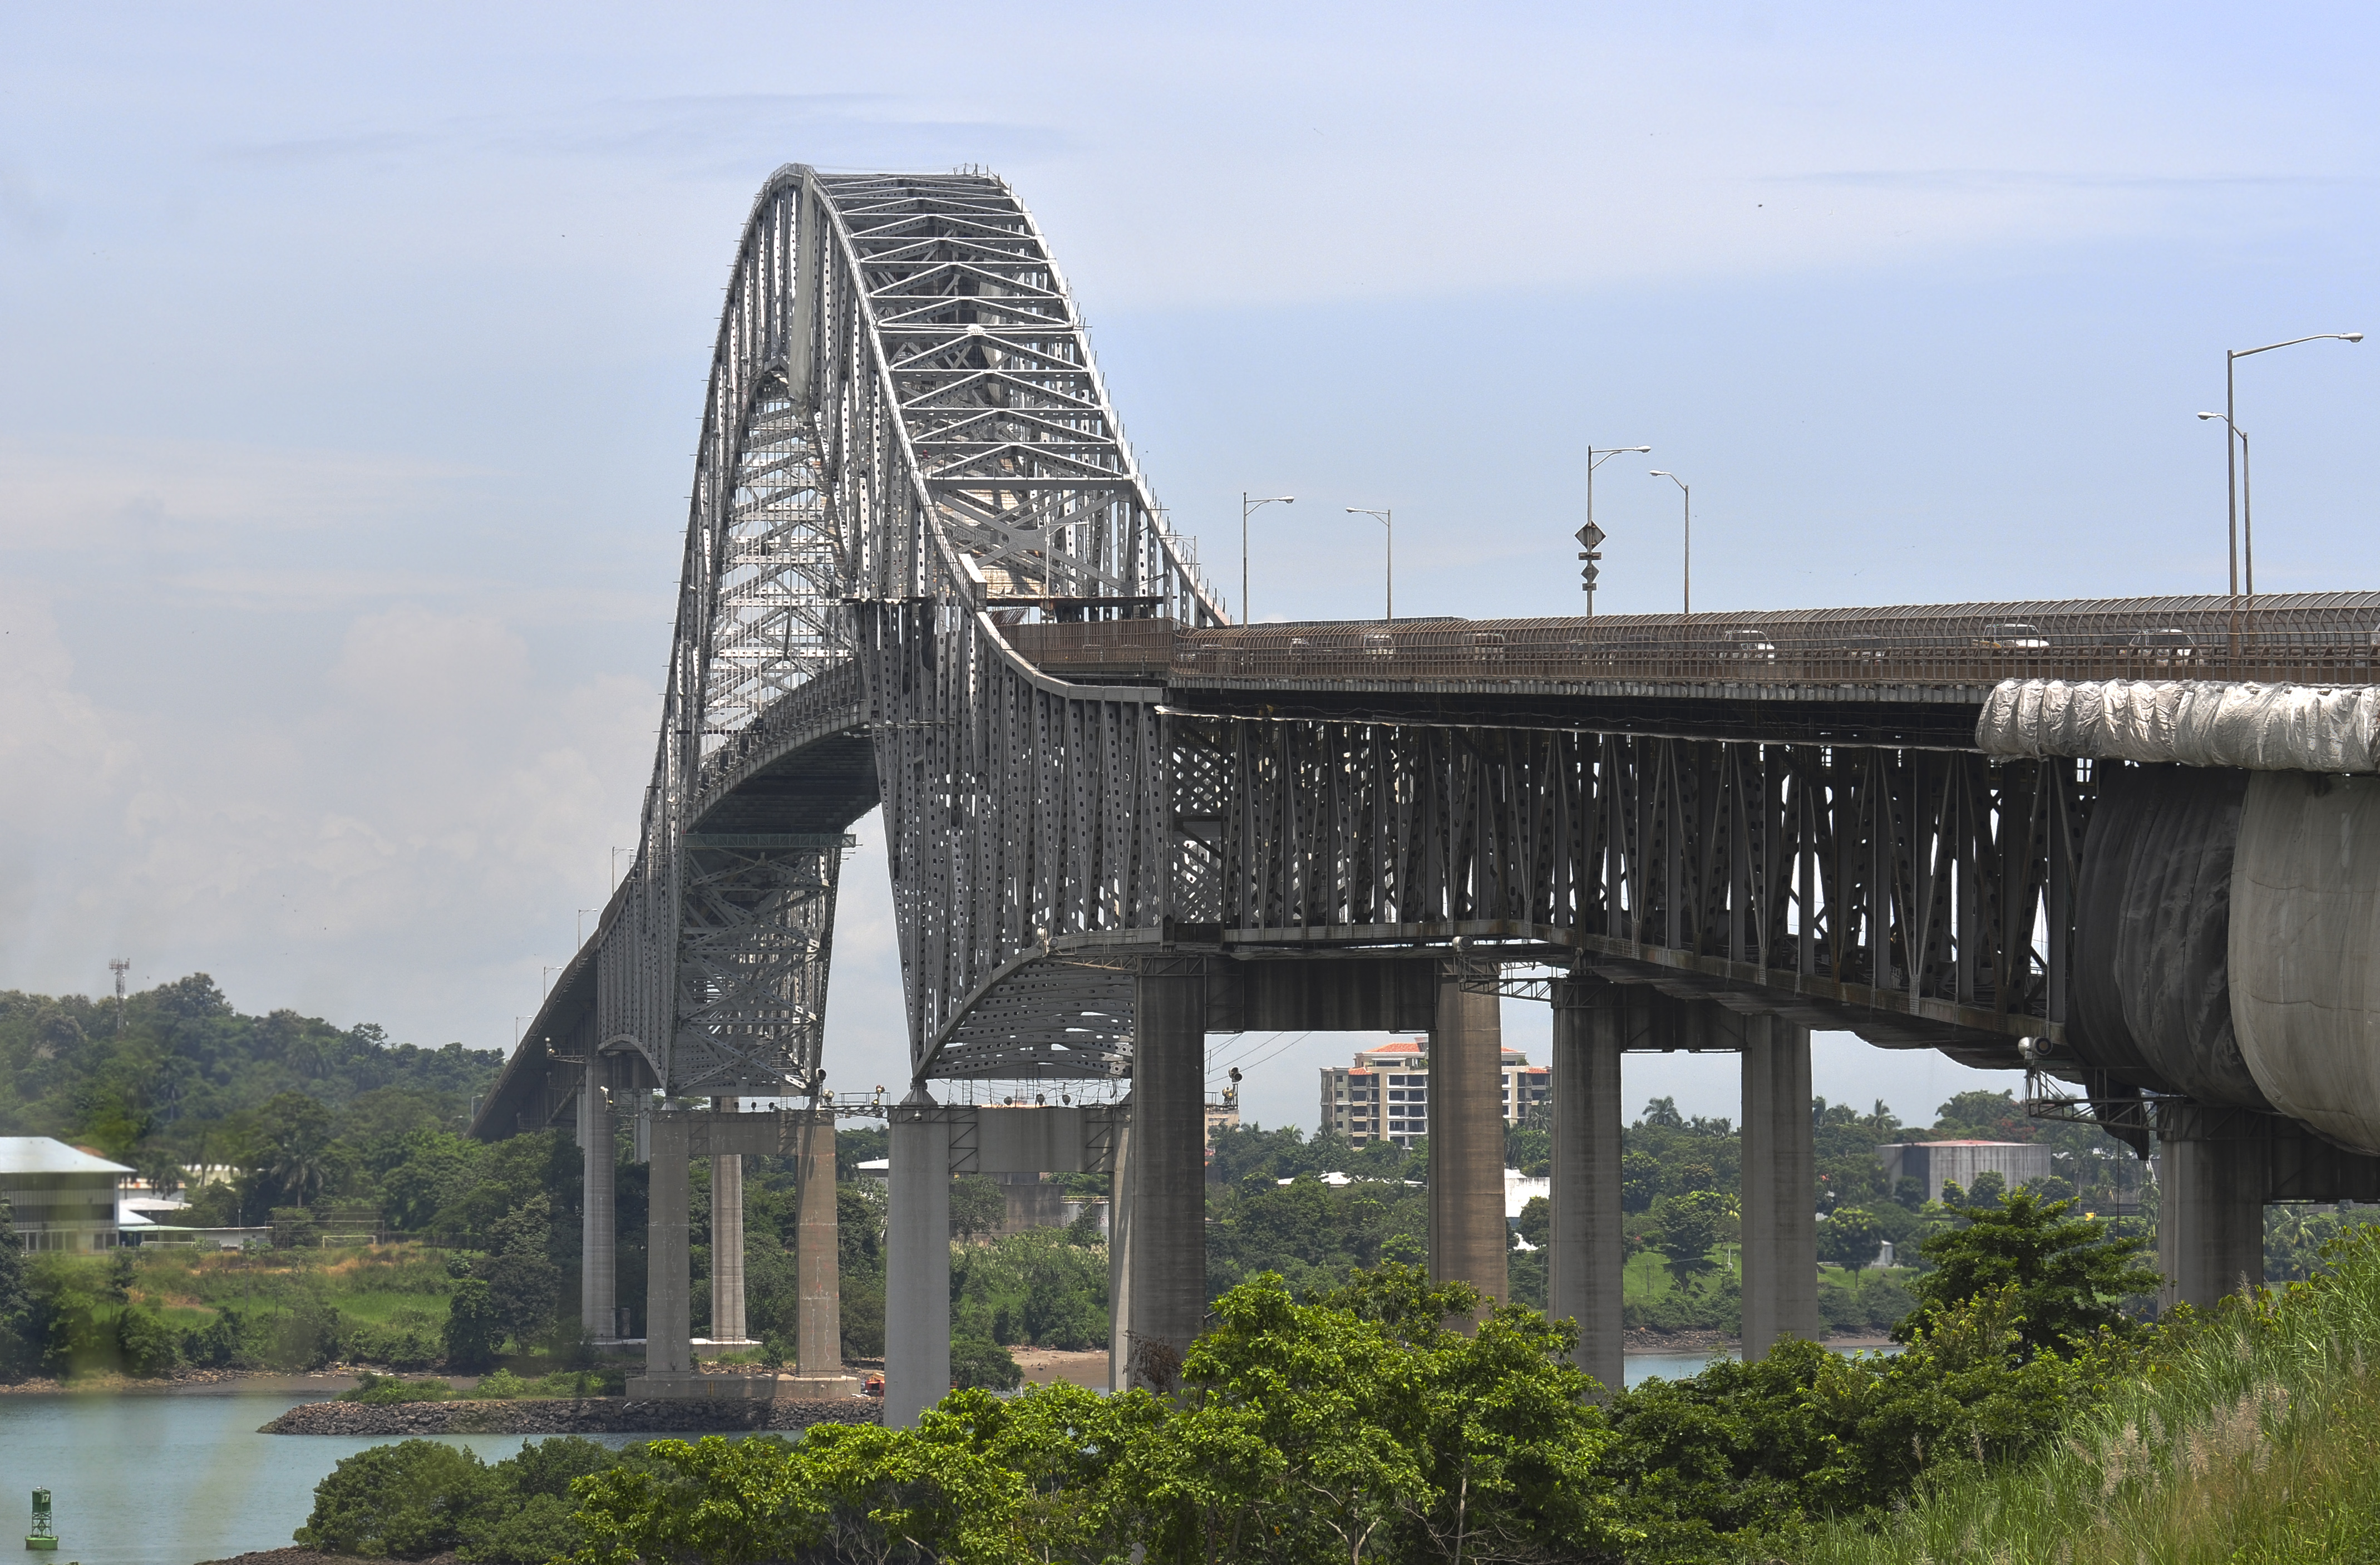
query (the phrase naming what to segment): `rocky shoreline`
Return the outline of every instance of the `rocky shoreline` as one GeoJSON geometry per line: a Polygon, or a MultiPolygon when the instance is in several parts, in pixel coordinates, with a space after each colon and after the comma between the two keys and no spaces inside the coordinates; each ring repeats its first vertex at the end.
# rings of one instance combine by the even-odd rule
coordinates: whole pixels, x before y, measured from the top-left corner
{"type": "Polygon", "coordinates": [[[580,1399],[463,1400],[379,1404],[331,1401],[302,1404],[261,1427],[260,1433],[381,1438],[466,1434],[546,1435],[621,1433],[659,1435],[760,1431],[797,1431],[823,1423],[876,1423],[880,1415],[880,1404],[872,1399],[744,1401],[641,1401],[607,1397],[580,1399]]]}

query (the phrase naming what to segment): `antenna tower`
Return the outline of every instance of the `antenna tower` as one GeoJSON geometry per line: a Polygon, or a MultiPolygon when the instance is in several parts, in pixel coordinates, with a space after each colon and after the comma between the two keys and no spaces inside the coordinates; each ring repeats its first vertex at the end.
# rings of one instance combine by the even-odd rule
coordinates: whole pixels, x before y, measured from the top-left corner
{"type": "Polygon", "coordinates": [[[119,1033],[123,1028],[126,996],[126,979],[129,965],[128,959],[119,957],[110,960],[108,965],[114,977],[114,989],[119,1033]]]}

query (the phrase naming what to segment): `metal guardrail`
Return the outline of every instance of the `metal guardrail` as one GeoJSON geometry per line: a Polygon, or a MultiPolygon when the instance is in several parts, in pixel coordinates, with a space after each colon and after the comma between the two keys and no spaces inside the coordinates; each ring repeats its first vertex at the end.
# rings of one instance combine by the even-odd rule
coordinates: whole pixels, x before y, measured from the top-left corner
{"type": "Polygon", "coordinates": [[[2221,597],[1992,603],[1728,614],[1501,621],[1318,622],[1189,632],[1176,636],[1167,676],[1173,681],[1463,682],[1494,681],[1988,685],[2008,678],[2189,679],[2362,685],[2380,679],[2380,593],[2287,595],[2241,602],[2221,597]]]}

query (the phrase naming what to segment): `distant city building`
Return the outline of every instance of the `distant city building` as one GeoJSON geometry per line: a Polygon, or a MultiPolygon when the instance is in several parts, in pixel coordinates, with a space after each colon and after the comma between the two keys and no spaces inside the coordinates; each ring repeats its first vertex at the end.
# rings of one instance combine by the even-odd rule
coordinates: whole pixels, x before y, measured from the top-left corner
{"type": "Polygon", "coordinates": [[[112,1249],[119,1245],[118,1188],[135,1171],[44,1136],[0,1136],[0,1192],[6,1195],[22,1248],[28,1252],[55,1251],[85,1253],[112,1249]]]}
{"type": "Polygon", "coordinates": [[[2045,1144],[1973,1140],[1953,1140],[1882,1145],[1876,1150],[1888,1187],[1896,1187],[1900,1179],[1910,1176],[1919,1180],[1926,1200],[1939,1199],[1945,1183],[1956,1183],[1963,1190],[1971,1190],[1977,1177],[1985,1172],[1998,1172],[2010,1191],[2052,1174],[2051,1149],[2045,1144]]]}
{"type": "MultiPolygon", "coordinates": [[[[1427,1038],[1395,1041],[1377,1049],[1359,1051],[1349,1067],[1324,1067],[1320,1073],[1320,1130],[1360,1143],[1384,1139],[1406,1147],[1428,1133],[1428,1062],[1427,1038]]],[[[1501,1054],[1501,1110],[1506,1122],[1516,1122],[1549,1100],[1549,1070],[1530,1065],[1524,1051],[1507,1048],[1501,1054]]]]}

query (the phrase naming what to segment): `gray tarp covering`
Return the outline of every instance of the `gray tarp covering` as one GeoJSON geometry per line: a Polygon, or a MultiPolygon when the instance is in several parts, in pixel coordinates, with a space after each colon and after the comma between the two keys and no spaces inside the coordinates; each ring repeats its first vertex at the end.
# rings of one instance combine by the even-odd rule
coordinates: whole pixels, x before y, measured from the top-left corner
{"type": "Polygon", "coordinates": [[[2066,1036],[2082,1062],[2140,1088],[2184,1094],[2201,1102],[2261,1110],[2268,1107],[2235,1041],[2227,959],[2235,844],[2248,775],[2236,769],[2204,770],[2163,765],[2108,768],[2103,772],[2085,842],[2076,895],[2075,967],[2066,1036]]]}
{"type": "Polygon", "coordinates": [[[2338,773],[2380,771],[2380,687],[2240,684],[2206,681],[2074,681],[2006,680],[1996,687],[1978,716],[1976,744],[1985,754],[2012,757],[2063,756],[2247,769],[2338,773]]]}
{"type": "Polygon", "coordinates": [[[2274,1107],[2347,1147],[2380,1155],[2380,781],[2362,777],[2265,774],[2251,778],[2241,813],[2233,870],[2228,963],[2234,1025],[2244,1061],[2274,1107]]]}

